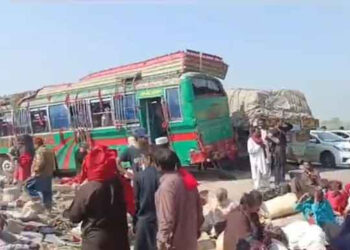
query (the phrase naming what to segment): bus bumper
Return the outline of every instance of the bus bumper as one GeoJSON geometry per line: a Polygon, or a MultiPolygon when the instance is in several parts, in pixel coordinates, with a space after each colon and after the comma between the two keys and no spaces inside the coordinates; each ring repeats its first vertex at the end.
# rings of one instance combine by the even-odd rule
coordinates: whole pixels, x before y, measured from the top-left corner
{"type": "Polygon", "coordinates": [[[199,150],[192,150],[190,154],[191,162],[191,164],[200,164],[205,162],[218,161],[224,159],[228,159],[233,160],[237,159],[238,149],[235,142],[231,139],[227,139],[216,143],[215,144],[211,144],[205,145],[203,149],[199,150]]]}

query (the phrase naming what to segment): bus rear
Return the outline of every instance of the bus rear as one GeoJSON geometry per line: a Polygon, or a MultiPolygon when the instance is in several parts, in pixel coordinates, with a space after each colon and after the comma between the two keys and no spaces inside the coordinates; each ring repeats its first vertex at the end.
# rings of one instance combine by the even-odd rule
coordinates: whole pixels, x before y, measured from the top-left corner
{"type": "MultiPolygon", "coordinates": [[[[188,155],[188,159],[182,159],[182,162],[186,162],[190,164],[198,164],[218,162],[223,159],[234,159],[237,151],[233,138],[233,132],[231,118],[230,120],[227,98],[226,94],[219,80],[211,76],[199,73],[187,73],[182,76],[180,87],[182,95],[182,110],[186,124],[189,126],[185,129],[182,125],[184,132],[182,137],[188,137],[186,142],[178,143],[176,139],[173,144],[174,148],[179,154],[181,159],[181,155],[188,155]],[[187,151],[186,153],[180,151],[187,151]]],[[[173,129],[175,139],[180,136],[173,129]]]]}

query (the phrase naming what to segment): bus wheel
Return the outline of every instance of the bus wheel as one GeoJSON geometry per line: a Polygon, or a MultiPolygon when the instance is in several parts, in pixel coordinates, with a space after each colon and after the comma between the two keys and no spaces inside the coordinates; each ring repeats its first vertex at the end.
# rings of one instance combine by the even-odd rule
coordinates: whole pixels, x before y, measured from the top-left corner
{"type": "Polygon", "coordinates": [[[14,169],[14,167],[10,159],[8,158],[10,157],[4,156],[0,156],[0,175],[7,175],[11,173],[13,173],[14,169]]]}

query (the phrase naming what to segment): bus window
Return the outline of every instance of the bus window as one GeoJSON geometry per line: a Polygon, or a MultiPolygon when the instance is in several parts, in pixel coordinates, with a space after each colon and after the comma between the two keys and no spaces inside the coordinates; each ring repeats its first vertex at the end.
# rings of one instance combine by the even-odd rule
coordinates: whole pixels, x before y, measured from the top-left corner
{"type": "Polygon", "coordinates": [[[194,94],[196,97],[211,96],[225,96],[225,93],[223,88],[221,84],[218,80],[213,79],[201,78],[194,78],[192,79],[193,85],[194,94]]]}
{"type": "Polygon", "coordinates": [[[8,136],[12,135],[12,124],[11,113],[1,113],[0,116],[0,135],[1,137],[8,136]]]}
{"type": "Polygon", "coordinates": [[[79,102],[74,102],[69,104],[69,111],[71,124],[72,128],[76,128],[75,129],[83,127],[86,128],[90,128],[91,126],[90,112],[89,106],[90,108],[90,103],[87,101],[77,101],[79,102]]]}
{"type": "Polygon", "coordinates": [[[169,113],[170,119],[172,121],[177,120],[181,120],[182,118],[181,110],[180,106],[179,95],[179,89],[177,88],[173,88],[169,89],[166,89],[166,95],[169,113]]]}
{"type": "Polygon", "coordinates": [[[122,121],[127,123],[131,123],[138,122],[138,117],[136,103],[135,94],[127,94],[127,95],[120,97],[115,98],[115,110],[116,120],[118,121],[122,121]]]}
{"type": "Polygon", "coordinates": [[[51,129],[53,130],[68,129],[70,126],[69,116],[67,107],[63,104],[59,104],[59,105],[50,106],[49,109],[50,119],[51,129]]]}
{"type": "Polygon", "coordinates": [[[49,132],[48,121],[47,114],[47,110],[45,109],[35,109],[37,110],[33,110],[30,112],[32,127],[34,135],[36,133],[44,133],[49,132]]]}
{"type": "Polygon", "coordinates": [[[14,127],[17,135],[18,134],[30,134],[31,132],[30,117],[30,113],[28,109],[19,109],[21,110],[17,110],[14,114],[14,127]]]}
{"type": "Polygon", "coordinates": [[[91,102],[91,109],[93,126],[94,128],[98,127],[102,127],[111,126],[113,125],[112,115],[111,104],[110,100],[105,100],[99,101],[101,100],[96,100],[91,102]]]}

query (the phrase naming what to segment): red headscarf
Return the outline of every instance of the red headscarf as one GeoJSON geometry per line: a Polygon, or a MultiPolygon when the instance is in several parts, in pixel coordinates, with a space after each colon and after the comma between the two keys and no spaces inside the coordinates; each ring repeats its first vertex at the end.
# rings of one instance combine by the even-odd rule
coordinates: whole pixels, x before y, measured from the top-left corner
{"type": "Polygon", "coordinates": [[[265,145],[264,144],[264,143],[262,139],[261,134],[259,134],[256,132],[254,132],[251,137],[255,143],[261,146],[265,145]]]}
{"type": "Polygon", "coordinates": [[[116,155],[114,151],[110,150],[105,146],[95,146],[92,150],[86,157],[83,163],[82,170],[80,177],[80,183],[84,182],[86,178],[89,181],[97,181],[101,182],[109,180],[114,178],[117,174],[116,169],[116,155]]]}
{"type": "Polygon", "coordinates": [[[116,162],[117,152],[109,149],[105,146],[96,146],[86,157],[83,163],[82,172],[77,178],[78,182],[81,183],[87,179],[89,181],[96,181],[101,182],[109,180],[118,177],[123,187],[124,197],[126,204],[128,213],[134,216],[135,212],[135,205],[133,197],[133,189],[130,183],[124,178],[117,173],[117,169],[116,162]]]}

